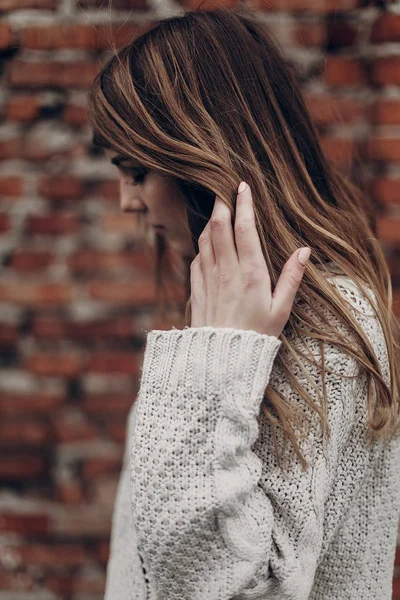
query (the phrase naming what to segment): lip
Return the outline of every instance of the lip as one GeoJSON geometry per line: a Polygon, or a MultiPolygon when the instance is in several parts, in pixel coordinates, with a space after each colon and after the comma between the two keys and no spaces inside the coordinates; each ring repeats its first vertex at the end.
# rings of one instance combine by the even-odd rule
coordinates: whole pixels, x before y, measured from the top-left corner
{"type": "Polygon", "coordinates": [[[162,225],[153,225],[152,227],[157,230],[161,230],[166,228],[162,225]]]}

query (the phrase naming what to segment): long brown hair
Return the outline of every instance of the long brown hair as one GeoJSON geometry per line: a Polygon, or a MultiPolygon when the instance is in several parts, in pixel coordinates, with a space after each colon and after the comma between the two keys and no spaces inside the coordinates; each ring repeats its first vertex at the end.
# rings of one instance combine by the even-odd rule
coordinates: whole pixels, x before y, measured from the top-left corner
{"type": "MultiPolygon", "coordinates": [[[[112,149],[175,181],[184,192],[189,226],[193,241],[193,258],[198,252],[198,238],[210,216],[216,193],[230,207],[233,221],[238,183],[243,179],[251,186],[257,227],[273,289],[288,258],[299,247],[309,245],[312,251],[289,321],[279,337],[285,350],[299,365],[305,356],[291,342],[294,336],[308,336],[320,342],[323,378],[325,368],[322,342],[333,343],[355,359],[366,371],[368,383],[368,416],[367,441],[389,440],[399,432],[399,398],[398,325],[392,309],[392,289],[390,275],[383,252],[375,234],[375,222],[361,191],[343,172],[327,162],[300,91],[293,66],[286,61],[272,35],[250,10],[220,8],[212,10],[197,10],[162,20],[113,55],[97,74],[88,96],[89,112],[94,144],[112,149]],[[333,264],[363,291],[371,290],[388,350],[390,382],[386,381],[368,337],[360,326],[342,295],[326,278],[327,263],[333,264]],[[337,317],[352,335],[339,333],[337,317]],[[309,307],[318,318],[310,318],[309,307]],[[332,318],[325,317],[327,307],[332,318]]],[[[268,384],[261,407],[275,432],[280,429],[286,442],[290,441],[303,466],[309,465],[301,451],[295,431],[301,424],[301,416],[282,394],[268,384]]],[[[325,391],[320,405],[299,385],[279,351],[276,362],[308,405],[319,415],[322,431],[329,436],[325,391]]],[[[181,309],[185,325],[190,325],[190,265],[187,260],[183,268],[186,297],[181,309]]],[[[157,238],[158,285],[162,285],[163,260],[168,254],[168,244],[157,238]]],[[[174,272],[169,261],[169,274],[174,272]]]]}

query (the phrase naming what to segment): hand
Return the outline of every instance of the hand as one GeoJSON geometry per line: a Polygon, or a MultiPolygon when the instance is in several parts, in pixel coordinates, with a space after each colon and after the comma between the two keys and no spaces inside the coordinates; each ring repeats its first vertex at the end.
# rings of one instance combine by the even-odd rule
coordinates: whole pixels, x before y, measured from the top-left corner
{"type": "Polygon", "coordinates": [[[279,337],[290,315],[295,296],[299,288],[310,252],[310,248],[302,248],[295,251],[285,264],[273,293],[271,293],[271,282],[255,223],[252,195],[247,183],[244,191],[238,192],[234,227],[232,231],[230,210],[217,196],[211,217],[199,238],[199,252],[191,264],[190,280],[191,284],[191,327],[212,326],[222,328],[249,329],[260,333],[279,337]],[[301,251],[302,264],[297,258],[301,251]]]}

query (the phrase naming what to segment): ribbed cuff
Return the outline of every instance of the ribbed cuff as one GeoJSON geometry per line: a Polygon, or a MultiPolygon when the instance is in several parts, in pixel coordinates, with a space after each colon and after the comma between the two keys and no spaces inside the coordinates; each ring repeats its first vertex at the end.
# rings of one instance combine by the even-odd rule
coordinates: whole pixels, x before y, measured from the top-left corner
{"type": "Polygon", "coordinates": [[[282,342],[277,337],[259,333],[255,331],[231,328],[217,328],[210,326],[202,327],[187,327],[183,329],[153,330],[148,333],[142,372],[141,387],[150,393],[166,391],[172,393],[183,386],[192,394],[200,398],[209,397],[214,395],[218,397],[241,398],[240,404],[258,411],[261,398],[268,383],[274,360],[282,342]]]}

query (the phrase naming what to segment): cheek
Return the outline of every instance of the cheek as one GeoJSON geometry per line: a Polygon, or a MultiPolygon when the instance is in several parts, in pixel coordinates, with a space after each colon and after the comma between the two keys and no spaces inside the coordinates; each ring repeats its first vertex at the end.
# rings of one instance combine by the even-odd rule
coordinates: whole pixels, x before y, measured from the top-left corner
{"type": "Polygon", "coordinates": [[[169,184],[166,180],[154,175],[147,175],[142,186],[144,200],[149,207],[157,209],[159,211],[166,212],[171,206],[173,202],[173,195],[171,192],[171,188],[169,184]]]}

